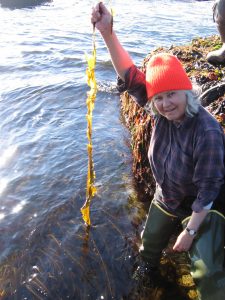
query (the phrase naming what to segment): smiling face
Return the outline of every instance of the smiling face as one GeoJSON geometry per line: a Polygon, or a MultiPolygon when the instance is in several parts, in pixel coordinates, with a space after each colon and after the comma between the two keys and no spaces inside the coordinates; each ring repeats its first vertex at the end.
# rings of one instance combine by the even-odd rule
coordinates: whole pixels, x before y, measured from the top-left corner
{"type": "Polygon", "coordinates": [[[175,91],[170,91],[157,94],[152,99],[153,102],[155,107],[159,114],[160,114],[169,120],[177,122],[181,122],[184,119],[187,102],[187,97],[185,92],[181,90],[173,90],[175,91]]]}

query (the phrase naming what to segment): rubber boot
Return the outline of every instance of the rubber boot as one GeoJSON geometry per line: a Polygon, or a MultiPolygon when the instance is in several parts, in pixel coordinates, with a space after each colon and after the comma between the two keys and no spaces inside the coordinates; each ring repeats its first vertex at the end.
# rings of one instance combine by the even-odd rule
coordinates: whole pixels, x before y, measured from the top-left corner
{"type": "Polygon", "coordinates": [[[178,221],[178,218],[162,209],[158,204],[153,201],[151,204],[145,226],[144,230],[142,234],[142,244],[140,248],[140,253],[144,260],[148,261],[152,266],[156,266],[160,264],[159,263],[161,257],[162,251],[167,245],[172,234],[173,234],[178,221]]]}
{"type": "MultiPolygon", "coordinates": [[[[215,211],[211,211],[206,218],[201,226],[189,252],[191,260],[191,274],[193,278],[199,293],[199,298],[202,300],[221,300],[225,299],[225,271],[223,267],[224,259],[224,239],[225,219],[223,215],[215,211]]],[[[185,228],[189,219],[186,219],[182,224],[185,228]]]]}
{"type": "Polygon", "coordinates": [[[208,53],[207,58],[206,58],[208,62],[214,65],[223,64],[225,64],[225,0],[220,0],[216,2],[213,8],[213,18],[217,25],[217,27],[221,40],[223,44],[221,48],[218,50],[213,51],[208,53]]]}

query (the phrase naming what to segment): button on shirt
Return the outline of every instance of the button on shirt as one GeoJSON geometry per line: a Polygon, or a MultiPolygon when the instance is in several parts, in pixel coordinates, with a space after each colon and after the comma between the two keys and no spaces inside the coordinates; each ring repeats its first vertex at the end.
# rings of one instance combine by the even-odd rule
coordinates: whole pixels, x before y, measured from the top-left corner
{"type": "MultiPolygon", "coordinates": [[[[188,198],[193,198],[192,210],[199,212],[211,202],[215,200],[224,181],[225,170],[224,165],[224,150],[225,140],[223,130],[220,125],[213,116],[200,105],[198,113],[193,117],[185,116],[184,120],[180,123],[173,122],[160,115],[155,116],[155,124],[152,132],[148,155],[151,167],[157,186],[161,189],[162,197],[162,204],[170,211],[174,213],[178,210],[184,200],[188,198]]],[[[145,85],[145,74],[140,71],[136,66],[132,66],[126,74],[124,83],[120,78],[118,81],[118,88],[120,92],[127,90],[128,92],[140,106],[144,107],[147,102],[147,95],[145,85]]]]}

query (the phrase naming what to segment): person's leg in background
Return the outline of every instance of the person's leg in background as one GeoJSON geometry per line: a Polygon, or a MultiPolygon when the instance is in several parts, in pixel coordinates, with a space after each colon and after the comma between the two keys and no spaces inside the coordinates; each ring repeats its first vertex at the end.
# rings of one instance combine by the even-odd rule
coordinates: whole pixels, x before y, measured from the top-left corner
{"type": "Polygon", "coordinates": [[[208,62],[215,65],[216,64],[221,64],[225,63],[225,0],[216,0],[216,1],[213,7],[213,18],[217,26],[218,32],[220,36],[221,40],[223,44],[221,48],[218,50],[213,51],[208,53],[207,58],[208,62]]]}
{"type": "MultiPolygon", "coordinates": [[[[220,300],[225,299],[225,280],[224,259],[224,239],[225,221],[225,217],[221,214],[215,211],[210,211],[208,215],[205,220],[201,226],[190,250],[189,253],[191,261],[191,274],[195,282],[201,300],[220,300]]],[[[188,218],[183,221],[183,225],[185,228],[188,222],[188,218]]]]}

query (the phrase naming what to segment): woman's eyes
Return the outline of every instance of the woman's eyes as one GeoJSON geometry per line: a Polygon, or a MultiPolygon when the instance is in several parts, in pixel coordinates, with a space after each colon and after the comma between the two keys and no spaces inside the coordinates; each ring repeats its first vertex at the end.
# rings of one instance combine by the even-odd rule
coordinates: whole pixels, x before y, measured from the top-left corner
{"type": "Polygon", "coordinates": [[[172,97],[175,93],[176,92],[171,92],[167,94],[168,97],[172,97]]]}
{"type": "MultiPolygon", "coordinates": [[[[174,91],[170,91],[172,92],[169,92],[165,95],[169,98],[173,97],[176,93],[175,91],[174,91]]],[[[155,102],[159,102],[163,100],[163,96],[156,96],[154,99],[155,102]]]]}
{"type": "Polygon", "coordinates": [[[154,101],[158,102],[162,100],[164,98],[160,97],[156,97],[155,96],[154,101]]]}

